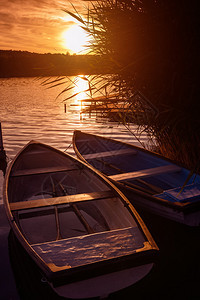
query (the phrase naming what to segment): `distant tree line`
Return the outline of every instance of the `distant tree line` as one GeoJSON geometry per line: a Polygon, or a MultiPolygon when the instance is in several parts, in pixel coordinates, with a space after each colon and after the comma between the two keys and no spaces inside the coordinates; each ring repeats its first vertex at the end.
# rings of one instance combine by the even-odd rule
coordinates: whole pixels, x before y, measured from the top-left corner
{"type": "Polygon", "coordinates": [[[46,76],[58,76],[67,75],[90,74],[97,74],[106,73],[107,71],[105,67],[103,67],[102,60],[101,56],[93,55],[79,55],[59,54],[49,54],[51,53],[43,54],[33,53],[25,51],[0,50],[0,77],[23,77],[46,76]]]}

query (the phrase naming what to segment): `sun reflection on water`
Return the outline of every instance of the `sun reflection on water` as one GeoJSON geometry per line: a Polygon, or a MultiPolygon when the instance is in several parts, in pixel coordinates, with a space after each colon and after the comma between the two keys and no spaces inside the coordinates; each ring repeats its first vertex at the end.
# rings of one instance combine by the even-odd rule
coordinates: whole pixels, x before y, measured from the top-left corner
{"type": "Polygon", "coordinates": [[[85,106],[83,102],[83,100],[88,99],[90,98],[89,85],[89,83],[86,76],[82,75],[80,75],[76,77],[74,83],[74,87],[73,91],[75,96],[74,96],[73,100],[73,104],[75,105],[77,111],[81,111],[85,106]]]}

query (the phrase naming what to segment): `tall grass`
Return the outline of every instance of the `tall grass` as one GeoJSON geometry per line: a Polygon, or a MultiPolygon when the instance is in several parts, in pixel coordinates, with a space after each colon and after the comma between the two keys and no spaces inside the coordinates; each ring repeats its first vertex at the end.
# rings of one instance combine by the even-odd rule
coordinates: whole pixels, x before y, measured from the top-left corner
{"type": "MultiPolygon", "coordinates": [[[[105,95],[114,93],[119,100],[129,104],[132,111],[133,121],[143,126],[148,134],[155,139],[160,152],[166,156],[181,162],[190,168],[197,169],[200,165],[199,161],[200,127],[199,109],[200,85],[199,67],[200,61],[200,19],[199,0],[177,0],[111,0],[105,1],[101,0],[95,1],[90,0],[85,16],[80,16],[77,11],[66,11],[79,21],[81,26],[86,30],[91,37],[90,52],[101,56],[109,72],[109,76],[101,74],[90,78],[90,86],[95,86],[93,82],[94,78],[98,83],[98,91],[105,95]]],[[[127,125],[126,115],[122,115],[121,121],[127,125]]]]}

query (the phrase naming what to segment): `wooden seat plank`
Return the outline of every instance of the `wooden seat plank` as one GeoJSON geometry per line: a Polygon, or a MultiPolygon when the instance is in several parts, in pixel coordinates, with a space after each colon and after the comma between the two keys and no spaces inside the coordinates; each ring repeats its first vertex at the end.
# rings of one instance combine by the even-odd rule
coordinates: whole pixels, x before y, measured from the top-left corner
{"type": "Polygon", "coordinates": [[[11,211],[24,210],[26,209],[39,208],[58,205],[75,203],[85,201],[98,200],[113,197],[115,197],[114,193],[110,190],[106,190],[106,191],[87,193],[77,194],[51,198],[38,199],[34,200],[26,201],[22,201],[18,202],[10,203],[10,207],[11,211]]]}
{"type": "Polygon", "coordinates": [[[56,166],[54,167],[40,168],[28,169],[18,170],[12,173],[11,176],[13,177],[22,176],[33,175],[42,174],[58,172],[69,171],[77,170],[79,169],[74,167],[60,166],[56,166]]]}
{"type": "Polygon", "coordinates": [[[181,167],[175,166],[177,165],[171,165],[171,164],[169,165],[152,168],[142,170],[138,171],[131,172],[119,174],[108,176],[111,179],[117,181],[121,181],[129,179],[134,179],[146,177],[157,175],[165,173],[177,172],[181,171],[181,167]]]}
{"type": "Polygon", "coordinates": [[[133,149],[122,149],[118,150],[108,151],[95,153],[83,155],[84,158],[86,159],[90,159],[106,157],[121,155],[126,154],[135,154],[138,152],[133,149]]]}

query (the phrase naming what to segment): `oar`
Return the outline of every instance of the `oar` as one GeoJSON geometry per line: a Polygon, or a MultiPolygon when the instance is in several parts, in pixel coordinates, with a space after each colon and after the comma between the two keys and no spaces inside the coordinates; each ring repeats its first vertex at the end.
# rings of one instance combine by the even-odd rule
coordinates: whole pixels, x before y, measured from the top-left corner
{"type": "Polygon", "coordinates": [[[135,179],[135,180],[145,185],[150,188],[153,192],[154,194],[157,193],[155,194],[159,193],[158,194],[163,192],[163,189],[160,188],[154,185],[147,182],[142,179],[138,178],[135,179]]]}
{"type": "MultiPolygon", "coordinates": [[[[123,181],[124,184],[131,187],[139,189],[145,192],[147,192],[151,194],[160,193],[164,191],[160,188],[143,180],[144,179],[135,178],[135,181],[139,181],[137,182],[141,183],[151,189],[151,191],[148,190],[137,185],[135,185],[129,182],[125,181],[123,181]]],[[[126,172],[116,166],[112,164],[107,162],[100,159],[97,159],[97,161],[98,161],[117,171],[121,173],[125,173],[126,172]]]]}
{"type": "MultiPolygon", "coordinates": [[[[58,240],[62,239],[61,233],[60,230],[60,224],[58,210],[57,206],[54,206],[55,216],[56,225],[57,235],[56,240],[58,240]]],[[[52,195],[53,193],[53,197],[56,197],[57,196],[54,182],[51,176],[50,177],[53,190],[52,195]]]]}
{"type": "Polygon", "coordinates": [[[71,204],[72,207],[75,213],[80,220],[82,224],[83,224],[85,228],[88,232],[88,233],[92,234],[90,233],[95,233],[95,232],[91,226],[89,224],[81,213],[79,209],[78,210],[77,205],[73,204],[71,204]]]}
{"type": "MultiPolygon", "coordinates": [[[[85,228],[88,232],[89,233],[94,233],[95,231],[93,229],[86,220],[78,208],[77,205],[70,203],[72,204],[70,204],[74,211],[77,216],[81,222],[84,226],[85,228]]],[[[61,183],[58,183],[64,194],[65,195],[67,195],[67,191],[66,190],[61,183]]]]}
{"type": "Polygon", "coordinates": [[[135,190],[136,189],[146,193],[150,195],[154,195],[156,193],[154,192],[153,191],[140,186],[126,181],[121,181],[120,184],[126,187],[131,188],[135,190]]]}
{"type": "Polygon", "coordinates": [[[58,210],[57,206],[54,206],[55,212],[56,227],[57,231],[57,235],[56,240],[58,240],[62,239],[61,233],[60,230],[60,224],[58,210]]]}

